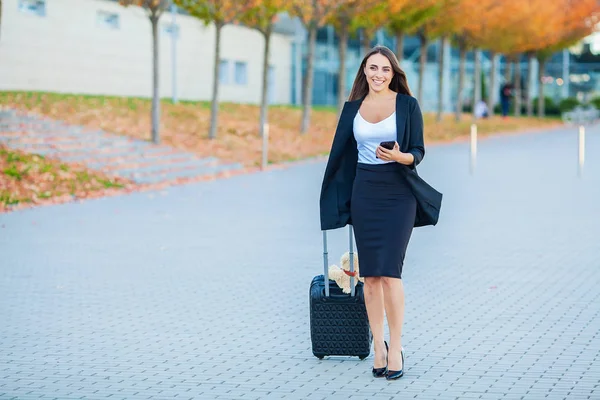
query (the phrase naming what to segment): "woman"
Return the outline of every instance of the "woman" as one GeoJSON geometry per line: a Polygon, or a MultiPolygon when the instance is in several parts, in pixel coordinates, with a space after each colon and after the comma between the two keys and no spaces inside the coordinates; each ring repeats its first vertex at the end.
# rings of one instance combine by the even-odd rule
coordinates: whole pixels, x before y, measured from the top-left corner
{"type": "Polygon", "coordinates": [[[417,202],[405,175],[421,161],[424,155],[422,115],[418,103],[411,95],[406,76],[393,52],[384,46],[376,46],[364,57],[356,76],[351,92],[340,117],[326,169],[321,192],[321,226],[323,230],[339,228],[351,223],[354,229],[360,268],[360,276],[364,278],[364,294],[368,317],[374,343],[374,363],[372,371],[374,376],[394,380],[404,376],[404,356],[401,337],[404,312],[404,291],[401,278],[405,253],[416,218],[417,202]],[[389,348],[384,339],[384,310],[386,315],[390,332],[389,348]],[[392,142],[390,149],[380,146],[380,142],[392,142]]]}

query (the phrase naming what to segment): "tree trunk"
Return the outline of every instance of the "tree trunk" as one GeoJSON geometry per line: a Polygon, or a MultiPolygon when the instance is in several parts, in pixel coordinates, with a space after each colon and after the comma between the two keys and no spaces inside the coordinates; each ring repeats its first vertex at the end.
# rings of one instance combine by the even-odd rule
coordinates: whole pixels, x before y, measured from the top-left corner
{"type": "Polygon", "coordinates": [[[404,33],[400,31],[399,31],[395,33],[396,39],[396,55],[400,63],[401,64],[402,64],[404,53],[404,33]]]}
{"type": "Polygon", "coordinates": [[[371,49],[371,38],[370,33],[363,29],[362,34],[361,41],[363,49],[363,55],[366,55],[371,49]]]}
{"type": "Polygon", "coordinates": [[[339,44],[338,48],[339,52],[339,58],[338,83],[338,115],[340,115],[346,100],[346,95],[345,91],[346,85],[346,57],[348,37],[348,28],[346,25],[342,25],[339,30],[339,44]]]}
{"type": "Polygon", "coordinates": [[[514,63],[515,65],[515,117],[521,117],[521,105],[522,101],[521,96],[521,59],[520,54],[516,54],[514,63]]]}
{"type": "Polygon", "coordinates": [[[219,23],[215,23],[216,32],[215,51],[215,57],[213,75],[213,91],[211,107],[211,117],[210,124],[209,139],[216,139],[218,119],[218,109],[219,107],[218,94],[220,75],[220,63],[221,59],[220,55],[221,43],[221,32],[224,24],[219,23]]]}
{"type": "Polygon", "coordinates": [[[442,36],[440,40],[439,55],[439,59],[438,90],[438,104],[437,121],[440,122],[442,121],[443,114],[444,84],[444,68],[445,62],[444,58],[446,45],[446,37],[442,36]]]}
{"type": "Polygon", "coordinates": [[[479,49],[476,49],[474,53],[474,88],[472,108],[473,117],[475,118],[475,112],[477,103],[481,100],[481,53],[479,49]]]}
{"type": "Polygon", "coordinates": [[[527,53],[528,67],[528,71],[526,88],[525,95],[527,106],[527,113],[528,117],[533,117],[533,102],[531,96],[531,89],[533,78],[533,54],[530,52],[527,53]]]}
{"type": "Polygon", "coordinates": [[[505,55],[505,62],[504,79],[504,83],[507,84],[511,82],[511,61],[509,56],[507,55],[505,55]]]}
{"type": "Polygon", "coordinates": [[[267,102],[268,88],[268,67],[270,44],[272,25],[263,33],[265,40],[264,55],[263,64],[262,87],[261,107],[260,114],[260,125],[259,130],[261,139],[264,135],[264,129],[267,122],[268,116],[268,106],[267,102]]]}
{"type": "Polygon", "coordinates": [[[542,119],[545,115],[545,106],[544,89],[544,85],[542,80],[545,74],[546,62],[544,59],[539,58],[538,61],[539,80],[538,91],[538,117],[542,119]]]}
{"type": "Polygon", "coordinates": [[[311,24],[308,30],[309,34],[307,62],[307,67],[305,73],[302,90],[303,105],[303,109],[301,129],[301,135],[307,132],[310,125],[310,115],[312,104],[312,100],[314,59],[315,50],[316,44],[317,28],[315,24],[311,24]]]}
{"type": "Polygon", "coordinates": [[[152,110],[151,114],[152,124],[152,142],[159,144],[159,122],[160,108],[159,85],[159,52],[158,29],[159,14],[151,13],[150,20],[152,25],[153,47],[153,87],[152,110]]]}
{"type": "Polygon", "coordinates": [[[420,103],[423,104],[423,88],[424,84],[425,68],[427,59],[427,55],[428,41],[426,37],[422,35],[419,36],[420,42],[420,55],[419,74],[419,78],[418,91],[417,98],[420,103]]]}
{"type": "Polygon", "coordinates": [[[515,92],[515,109],[514,113],[516,117],[521,116],[522,98],[521,100],[521,75],[520,58],[520,54],[515,55],[514,68],[514,74],[515,86],[514,84],[515,92]]]}
{"type": "Polygon", "coordinates": [[[464,93],[464,89],[466,66],[467,47],[462,43],[459,49],[459,73],[458,92],[455,118],[457,122],[461,120],[462,116],[463,109],[464,93]]]}
{"type": "Polygon", "coordinates": [[[490,117],[494,115],[495,99],[497,94],[497,87],[496,89],[497,84],[496,80],[497,68],[497,56],[495,52],[490,53],[491,60],[490,83],[490,87],[488,91],[487,105],[488,109],[488,113],[490,117]]]}

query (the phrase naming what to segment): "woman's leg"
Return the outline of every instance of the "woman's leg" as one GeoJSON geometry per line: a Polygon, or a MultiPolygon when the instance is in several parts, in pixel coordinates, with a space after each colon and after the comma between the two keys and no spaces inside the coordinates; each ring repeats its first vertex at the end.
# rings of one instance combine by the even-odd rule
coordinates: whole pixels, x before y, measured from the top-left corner
{"type": "Polygon", "coordinates": [[[386,366],[386,353],[384,341],[384,297],[381,277],[364,277],[364,291],[365,301],[370,327],[373,335],[375,358],[373,368],[382,368],[386,366]]]}
{"type": "Polygon", "coordinates": [[[402,327],[404,315],[404,290],[402,280],[397,278],[385,277],[381,277],[381,284],[383,288],[384,302],[390,334],[389,352],[388,361],[388,369],[394,371],[398,371],[403,369],[401,356],[402,342],[402,327]]]}

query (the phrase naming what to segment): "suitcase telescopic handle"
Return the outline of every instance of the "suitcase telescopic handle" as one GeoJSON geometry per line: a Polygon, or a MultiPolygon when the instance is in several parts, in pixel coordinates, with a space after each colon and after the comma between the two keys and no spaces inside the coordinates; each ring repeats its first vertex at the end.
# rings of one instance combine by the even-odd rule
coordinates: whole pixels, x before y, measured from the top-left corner
{"type": "MultiPolygon", "coordinates": [[[[325,294],[328,298],[330,294],[329,286],[328,263],[327,236],[327,230],[322,230],[323,238],[323,250],[324,272],[324,276],[325,294]]],[[[353,273],[354,271],[354,262],[353,239],[353,232],[352,225],[349,225],[349,252],[350,272],[353,273]]],[[[350,276],[350,280],[351,296],[355,296],[354,276],[350,276]]]]}

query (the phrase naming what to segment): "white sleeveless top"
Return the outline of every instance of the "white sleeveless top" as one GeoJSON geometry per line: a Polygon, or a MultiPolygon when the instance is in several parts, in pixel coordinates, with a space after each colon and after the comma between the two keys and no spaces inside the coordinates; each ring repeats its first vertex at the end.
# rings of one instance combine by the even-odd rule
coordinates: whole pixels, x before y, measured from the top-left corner
{"type": "Polygon", "coordinates": [[[376,149],[382,141],[396,141],[397,137],[396,120],[396,112],[380,122],[374,124],[367,121],[357,111],[353,124],[354,137],[356,138],[358,153],[358,162],[368,164],[381,164],[393,162],[394,161],[386,161],[376,158],[376,149]]]}

